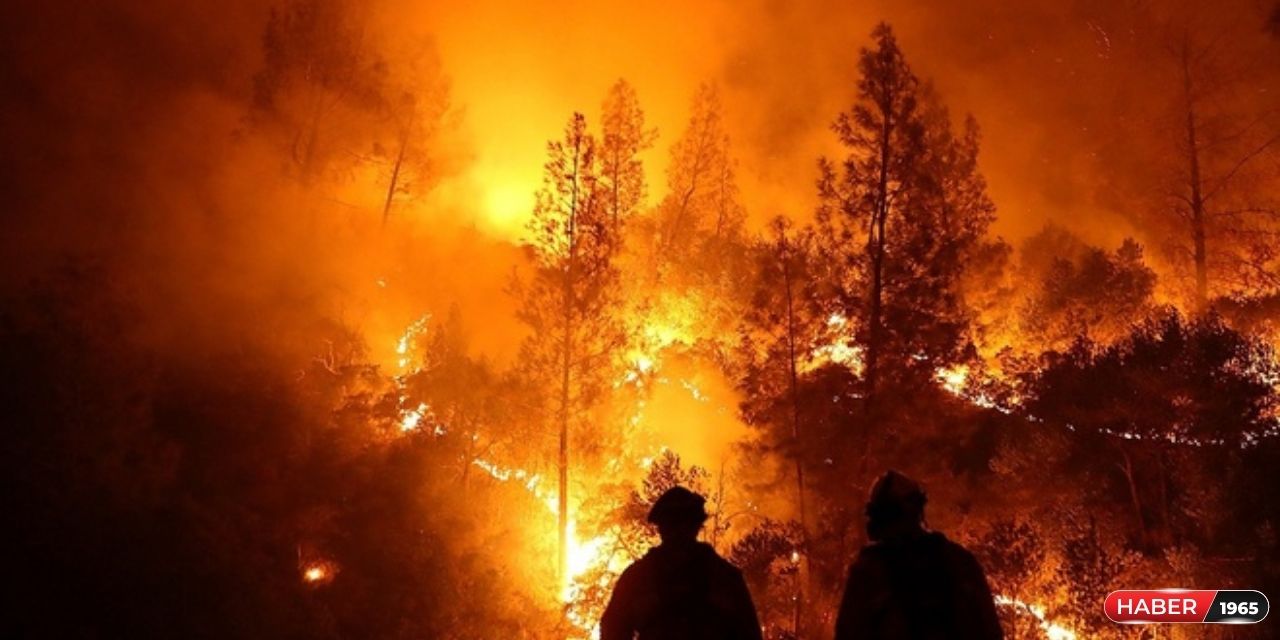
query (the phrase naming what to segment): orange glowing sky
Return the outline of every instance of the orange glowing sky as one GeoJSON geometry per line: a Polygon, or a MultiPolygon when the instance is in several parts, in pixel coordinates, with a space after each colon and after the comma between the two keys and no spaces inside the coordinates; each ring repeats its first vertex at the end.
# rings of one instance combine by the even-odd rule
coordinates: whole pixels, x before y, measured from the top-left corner
{"type": "Polygon", "coordinates": [[[572,111],[583,111],[593,121],[607,87],[620,77],[632,82],[660,138],[647,157],[651,204],[661,194],[668,146],[682,128],[696,85],[707,80],[721,86],[745,197],[756,221],[781,213],[804,218],[812,209],[815,158],[834,149],[828,125],[853,94],[854,60],[872,25],[883,18],[894,24],[915,70],[935,83],[957,119],[972,112],[984,130],[983,168],[1001,213],[995,231],[1012,238],[1029,235],[1051,218],[1107,244],[1135,231],[1121,207],[1100,197],[1099,160],[1094,139],[1133,126],[1105,110],[1126,91],[1122,68],[1133,63],[1122,48],[1121,19],[1108,23],[1080,6],[1013,9],[1005,6],[925,7],[918,3],[863,2],[855,5],[817,0],[795,3],[709,1],[694,4],[665,1],[640,8],[577,0],[534,3],[482,0],[471,3],[387,8],[383,19],[397,25],[410,24],[435,39],[453,84],[453,98],[472,160],[467,180],[485,212],[481,225],[508,237],[519,236],[539,183],[546,141],[558,134],[572,111]]]}

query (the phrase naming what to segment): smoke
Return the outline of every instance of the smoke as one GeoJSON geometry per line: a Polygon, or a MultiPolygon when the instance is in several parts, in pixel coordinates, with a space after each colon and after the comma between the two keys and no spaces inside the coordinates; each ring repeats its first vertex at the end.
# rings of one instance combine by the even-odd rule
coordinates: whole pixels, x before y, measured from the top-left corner
{"type": "MultiPolygon", "coordinates": [[[[1221,6],[1094,2],[1001,3],[778,1],[675,3],[623,8],[588,2],[520,3],[490,0],[466,5],[443,3],[408,21],[435,31],[476,144],[476,173],[482,176],[484,205],[491,222],[506,235],[517,235],[539,177],[543,140],[555,134],[573,110],[595,116],[604,90],[619,76],[632,81],[662,138],[647,159],[652,193],[661,193],[667,146],[682,128],[696,85],[707,80],[722,85],[749,210],[758,222],[781,212],[804,220],[812,209],[815,158],[838,151],[827,126],[851,101],[856,88],[856,56],[873,24],[883,20],[892,23],[916,72],[934,83],[956,118],[972,113],[985,130],[983,168],[1001,213],[995,230],[1016,240],[1054,221],[1106,245],[1135,233],[1133,191],[1150,191],[1150,153],[1169,152],[1168,110],[1177,106],[1176,66],[1166,51],[1183,28],[1228,42],[1226,57],[1263,68],[1260,77],[1275,78],[1277,40],[1265,30],[1269,7],[1247,0],[1221,6]]],[[[393,7],[388,16],[404,19],[393,7]]]]}
{"type": "MultiPolygon", "coordinates": [[[[1166,137],[1169,70],[1164,52],[1174,12],[1142,2],[875,2],[718,0],[626,6],[577,0],[537,3],[490,0],[417,4],[391,0],[346,5],[359,16],[366,41],[393,67],[414,42],[433,41],[451,85],[450,114],[434,149],[443,174],[431,194],[398,202],[387,229],[378,224],[385,184],[376,170],[305,187],[281,171],[281,154],[253,130],[253,78],[263,65],[262,36],[273,4],[262,0],[169,3],[145,0],[89,4],[25,4],[4,24],[0,140],[6,152],[0,186],[7,214],[1,248],[8,290],[72,260],[93,261],[133,291],[158,340],[185,347],[200,336],[212,343],[252,339],[306,351],[319,341],[316,317],[364,332],[380,359],[389,361],[393,337],[414,318],[458,304],[481,352],[508,359],[523,336],[504,294],[534,191],[540,182],[546,140],[556,136],[572,111],[583,111],[595,123],[605,91],[619,76],[632,82],[660,138],[646,157],[650,205],[664,192],[668,145],[680,134],[694,90],[704,80],[721,85],[747,207],[756,223],[781,212],[805,220],[813,207],[816,157],[839,152],[827,126],[855,95],[857,53],[876,21],[891,22],[916,73],[932,81],[957,118],[971,112],[985,130],[982,165],[1000,212],[995,231],[1016,240],[1052,221],[1108,246],[1124,235],[1144,236],[1135,195],[1152,189],[1152,155],[1166,137]]],[[[1277,41],[1265,28],[1272,7],[1242,0],[1213,8],[1215,32],[1262,67],[1275,66],[1277,41]]],[[[1246,101],[1275,104],[1274,84],[1261,86],[1246,101]]]]}

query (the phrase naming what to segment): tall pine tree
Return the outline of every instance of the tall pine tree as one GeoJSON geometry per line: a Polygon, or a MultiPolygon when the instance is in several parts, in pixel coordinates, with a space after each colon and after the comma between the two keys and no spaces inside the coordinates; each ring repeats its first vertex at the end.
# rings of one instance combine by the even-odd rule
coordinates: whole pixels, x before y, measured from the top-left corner
{"type": "Polygon", "coordinates": [[[602,133],[600,147],[600,176],[605,208],[615,236],[620,236],[620,225],[637,212],[644,200],[647,188],[643,164],[639,156],[652,146],[657,136],[656,130],[646,128],[645,117],[634,88],[624,80],[618,80],[609,90],[602,107],[602,133]]]}
{"type": "Polygon", "coordinates": [[[969,313],[959,286],[966,259],[976,250],[995,213],[977,166],[978,130],[971,118],[959,134],[953,131],[950,116],[927,84],[921,82],[909,67],[889,26],[882,23],[873,32],[874,46],[861,51],[856,99],[849,112],[840,114],[832,128],[849,154],[839,163],[821,160],[820,205],[817,218],[830,258],[830,274],[845,316],[858,322],[855,340],[862,350],[865,411],[873,423],[877,414],[877,399],[883,384],[915,384],[930,380],[938,368],[956,361],[964,351],[969,313]]]}
{"type": "Polygon", "coordinates": [[[529,229],[528,247],[536,264],[532,279],[516,286],[521,302],[519,317],[531,328],[531,335],[523,345],[521,362],[529,377],[546,390],[557,435],[559,570],[565,578],[568,525],[568,491],[571,443],[587,438],[593,412],[601,402],[617,367],[624,336],[616,316],[619,273],[613,263],[616,246],[607,201],[601,183],[596,141],[588,131],[584,115],[574,114],[566,127],[563,139],[549,143],[543,185],[538,193],[529,229]]]}
{"type": "Polygon", "coordinates": [[[672,147],[667,179],[669,193],[660,205],[658,213],[660,261],[666,263],[680,265],[696,259],[701,248],[740,233],[745,214],[739,200],[734,161],[730,153],[729,137],[725,130],[723,111],[718,92],[713,85],[703,84],[695,95],[688,125],[672,147]]]}

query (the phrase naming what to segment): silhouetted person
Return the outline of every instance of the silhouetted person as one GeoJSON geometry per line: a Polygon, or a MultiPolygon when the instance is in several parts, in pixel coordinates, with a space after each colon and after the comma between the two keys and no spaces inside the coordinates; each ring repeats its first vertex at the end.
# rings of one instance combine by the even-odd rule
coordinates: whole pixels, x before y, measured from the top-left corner
{"type": "Polygon", "coordinates": [[[915,481],[890,470],[875,483],[866,507],[868,543],[851,565],[836,625],[836,640],[1001,640],[1003,636],[990,590],[980,565],[969,552],[940,533],[927,530],[924,525],[925,493],[915,481]]]}
{"type": "Polygon", "coordinates": [[[707,517],[704,498],[682,487],[673,487],[656,500],[646,519],[657,526],[662,542],[622,572],[601,621],[601,640],[762,640],[762,633],[748,589],[740,571],[717,554],[711,546],[696,540],[707,517]]]}

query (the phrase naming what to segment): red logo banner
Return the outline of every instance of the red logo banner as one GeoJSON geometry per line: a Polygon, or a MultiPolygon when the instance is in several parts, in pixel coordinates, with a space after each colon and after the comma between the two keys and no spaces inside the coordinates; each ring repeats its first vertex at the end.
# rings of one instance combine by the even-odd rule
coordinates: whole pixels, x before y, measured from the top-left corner
{"type": "Polygon", "coordinates": [[[1247,624],[1259,622],[1268,613],[1269,603],[1264,595],[1258,591],[1230,590],[1159,589],[1155,590],[1122,590],[1109,593],[1104,605],[1106,616],[1114,622],[1129,624],[1174,623],[1210,623],[1247,624]]]}

